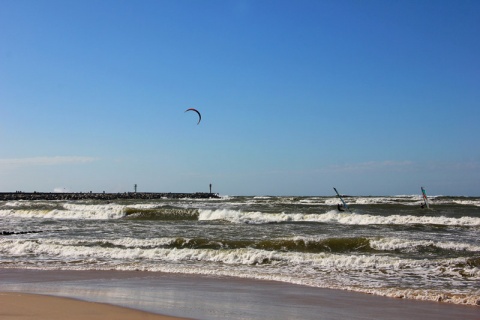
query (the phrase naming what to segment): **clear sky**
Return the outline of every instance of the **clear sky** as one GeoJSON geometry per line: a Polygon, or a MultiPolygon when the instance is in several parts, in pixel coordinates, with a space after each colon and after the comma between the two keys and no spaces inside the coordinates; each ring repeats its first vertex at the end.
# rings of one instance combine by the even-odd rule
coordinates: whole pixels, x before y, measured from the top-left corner
{"type": "Polygon", "coordinates": [[[215,192],[225,195],[334,195],[333,187],[346,194],[359,195],[420,194],[420,186],[425,186],[430,195],[480,196],[480,1],[407,0],[403,1],[365,0],[342,1],[220,0],[141,0],[0,0],[0,191],[43,191],[126,192],[138,185],[138,192],[207,192],[210,182],[215,192]],[[184,110],[194,107],[202,113],[202,121],[198,126],[196,114],[184,110]]]}

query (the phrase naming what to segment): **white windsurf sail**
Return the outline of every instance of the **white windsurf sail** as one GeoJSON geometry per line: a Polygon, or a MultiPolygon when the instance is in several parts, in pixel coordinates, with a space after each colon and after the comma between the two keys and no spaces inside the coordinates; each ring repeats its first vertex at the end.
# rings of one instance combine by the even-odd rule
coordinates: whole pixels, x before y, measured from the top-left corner
{"type": "Polygon", "coordinates": [[[425,206],[429,209],[430,209],[427,195],[425,190],[424,187],[421,187],[421,189],[422,193],[425,206]]]}

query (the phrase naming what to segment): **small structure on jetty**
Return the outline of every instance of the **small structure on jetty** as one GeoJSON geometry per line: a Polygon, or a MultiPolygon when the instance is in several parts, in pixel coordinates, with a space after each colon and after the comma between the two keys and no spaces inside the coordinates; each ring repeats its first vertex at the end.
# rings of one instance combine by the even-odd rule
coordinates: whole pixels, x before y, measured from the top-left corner
{"type": "Polygon", "coordinates": [[[94,193],[90,192],[86,193],[81,192],[75,193],[40,192],[26,193],[28,192],[10,192],[6,193],[0,193],[0,201],[31,200],[108,200],[131,199],[160,199],[164,198],[171,199],[180,199],[184,198],[195,199],[199,199],[220,198],[219,194],[198,192],[194,193],[159,193],[143,192],[107,193],[94,193]]]}

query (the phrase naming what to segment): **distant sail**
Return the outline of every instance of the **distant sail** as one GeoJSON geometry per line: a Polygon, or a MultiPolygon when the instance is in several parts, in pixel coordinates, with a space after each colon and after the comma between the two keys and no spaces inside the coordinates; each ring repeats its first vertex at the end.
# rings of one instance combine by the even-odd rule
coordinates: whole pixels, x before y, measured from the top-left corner
{"type": "Polygon", "coordinates": [[[334,189],[337,195],[343,204],[343,205],[346,209],[350,211],[350,210],[348,206],[341,196],[340,195],[335,187],[332,189],[334,189]]]}
{"type": "Polygon", "coordinates": [[[424,187],[421,187],[421,189],[423,197],[424,203],[428,209],[430,209],[427,195],[425,190],[424,187]]]}

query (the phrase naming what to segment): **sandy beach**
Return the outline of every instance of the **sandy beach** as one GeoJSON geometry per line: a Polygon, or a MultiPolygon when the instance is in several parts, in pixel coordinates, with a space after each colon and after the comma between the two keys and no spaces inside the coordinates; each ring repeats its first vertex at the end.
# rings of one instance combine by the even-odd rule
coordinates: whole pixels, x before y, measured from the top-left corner
{"type": "Polygon", "coordinates": [[[6,320],[14,319],[25,320],[33,319],[58,320],[68,319],[73,320],[89,319],[93,320],[97,319],[110,320],[133,320],[137,319],[154,320],[166,320],[183,319],[178,317],[165,316],[127,308],[106,304],[91,302],[87,302],[74,299],[33,294],[17,293],[0,293],[0,318],[6,320]]]}
{"type": "Polygon", "coordinates": [[[480,308],[473,306],[462,306],[444,303],[416,301],[381,297],[338,290],[314,288],[271,281],[262,281],[221,277],[144,272],[98,271],[48,271],[13,269],[0,269],[0,276],[0,318],[5,319],[128,319],[174,319],[173,317],[197,319],[405,319],[449,319],[480,320],[480,308]]]}

